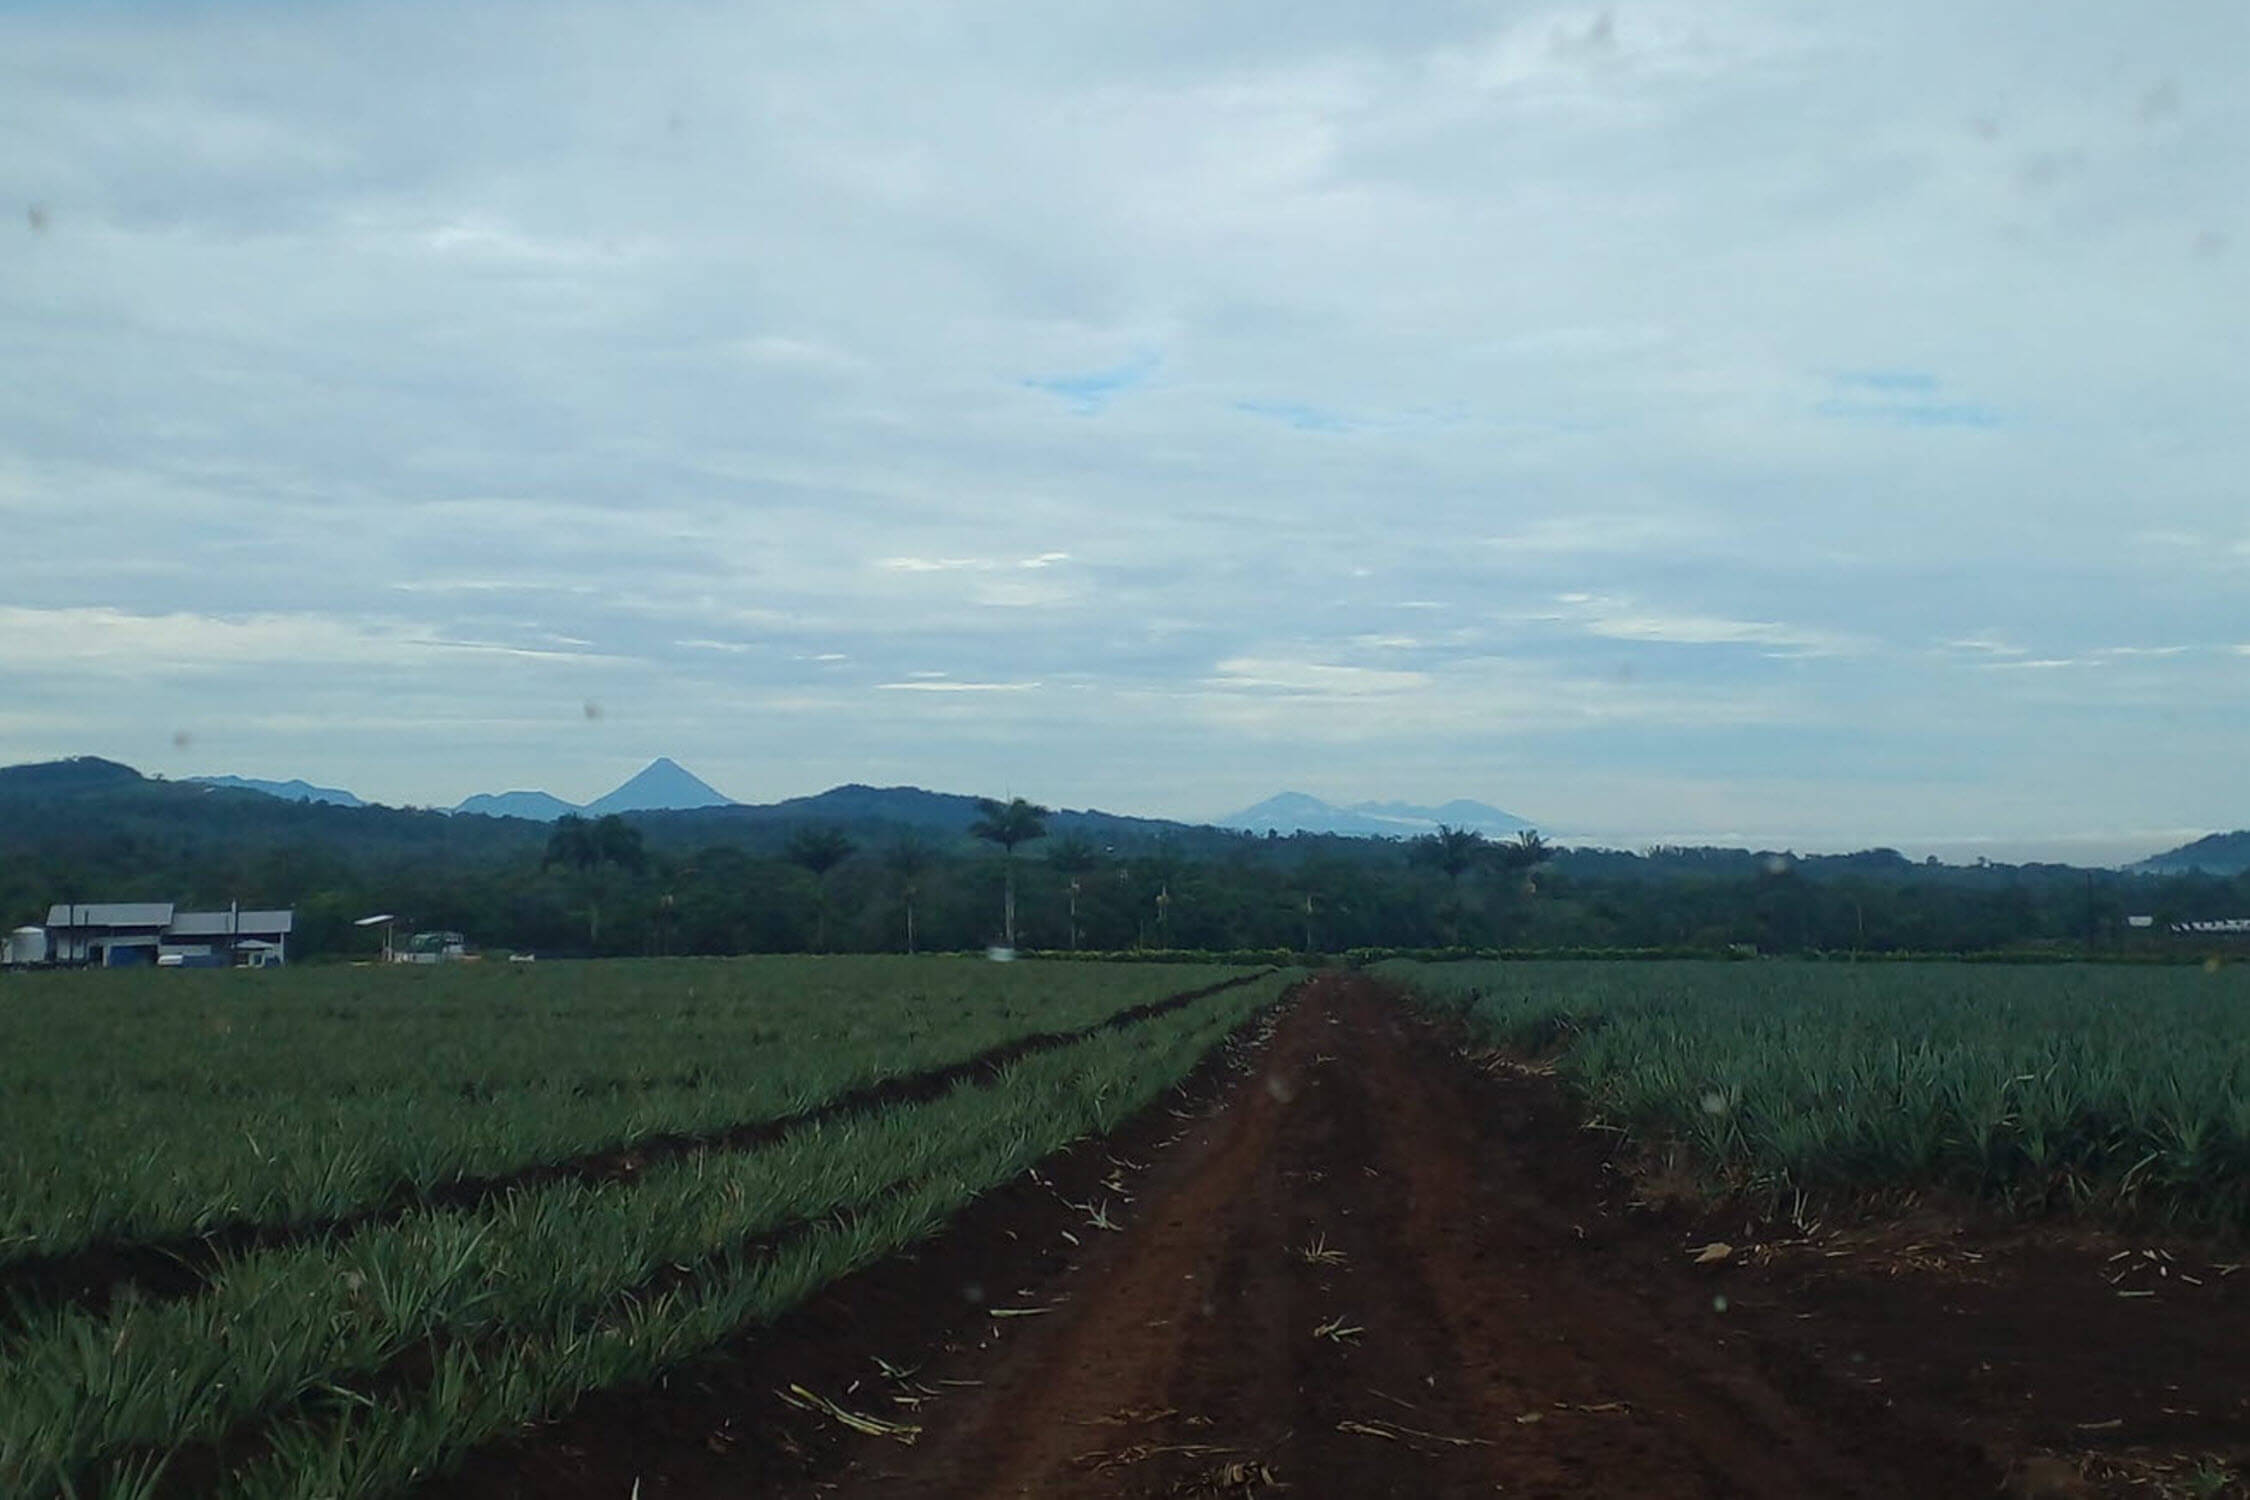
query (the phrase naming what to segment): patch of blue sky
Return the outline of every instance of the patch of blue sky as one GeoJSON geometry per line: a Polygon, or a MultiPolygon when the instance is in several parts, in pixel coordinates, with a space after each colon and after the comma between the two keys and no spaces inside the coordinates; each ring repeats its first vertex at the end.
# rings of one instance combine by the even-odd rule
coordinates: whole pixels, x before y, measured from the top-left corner
{"type": "Polygon", "coordinates": [[[1112,368],[1046,377],[1029,377],[1022,382],[1025,387],[1060,397],[1078,414],[1099,414],[1119,395],[1148,384],[1161,363],[1160,356],[1152,352],[1144,352],[1112,368]]]}
{"type": "Polygon", "coordinates": [[[1281,423],[1300,430],[1328,433],[1342,433],[1351,430],[1354,424],[1339,413],[1303,403],[1254,401],[1234,402],[1235,409],[1246,414],[1281,423]]]}

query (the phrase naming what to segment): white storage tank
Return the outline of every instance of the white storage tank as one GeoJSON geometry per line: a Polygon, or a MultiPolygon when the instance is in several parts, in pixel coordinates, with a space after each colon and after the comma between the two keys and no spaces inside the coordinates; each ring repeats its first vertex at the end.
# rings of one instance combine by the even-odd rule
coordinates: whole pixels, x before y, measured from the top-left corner
{"type": "Polygon", "coordinates": [[[36,926],[23,926],[14,930],[7,936],[4,947],[0,949],[0,964],[15,966],[44,965],[49,961],[48,935],[44,928],[36,926]]]}

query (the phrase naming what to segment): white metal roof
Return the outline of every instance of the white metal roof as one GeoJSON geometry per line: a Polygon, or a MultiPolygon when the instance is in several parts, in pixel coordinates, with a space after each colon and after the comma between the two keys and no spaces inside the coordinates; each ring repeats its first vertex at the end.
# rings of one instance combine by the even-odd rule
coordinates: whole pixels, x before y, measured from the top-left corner
{"type": "Polygon", "coordinates": [[[198,912],[180,912],[170,922],[170,933],[175,936],[194,937],[239,935],[264,936],[290,933],[293,929],[293,910],[257,910],[198,912]]]}
{"type": "Polygon", "coordinates": [[[50,910],[46,925],[56,928],[82,928],[103,927],[118,928],[163,927],[173,920],[174,904],[169,902],[143,902],[139,903],[110,903],[56,904],[50,910]]]}

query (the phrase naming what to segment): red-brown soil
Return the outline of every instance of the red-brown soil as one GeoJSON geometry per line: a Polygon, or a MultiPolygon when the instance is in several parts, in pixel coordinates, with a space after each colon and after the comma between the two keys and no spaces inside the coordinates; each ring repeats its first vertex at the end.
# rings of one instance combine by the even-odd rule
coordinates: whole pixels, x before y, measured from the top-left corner
{"type": "Polygon", "coordinates": [[[1787,1234],[1636,1204],[1636,1184],[1607,1161],[1607,1137],[1578,1128],[1555,1081],[1529,1069],[1479,1067],[1367,978],[1329,973],[1307,987],[1271,1037],[1111,1142],[1084,1146],[979,1205],[930,1245],[841,1283],[796,1315],[654,1389],[595,1397],[566,1419],[480,1453],[439,1491],[474,1497],[969,1496],[1957,1496],[2187,1493],[2192,1467],[2250,1457],[2250,1284],[2182,1244],[2162,1256],[2102,1235],[1922,1222],[1787,1234]],[[848,1411],[920,1427],[917,1442],[857,1434],[778,1395],[793,1384],[848,1411]],[[1699,1264],[1694,1252],[1717,1239],[1729,1253],[1699,1264]]]}

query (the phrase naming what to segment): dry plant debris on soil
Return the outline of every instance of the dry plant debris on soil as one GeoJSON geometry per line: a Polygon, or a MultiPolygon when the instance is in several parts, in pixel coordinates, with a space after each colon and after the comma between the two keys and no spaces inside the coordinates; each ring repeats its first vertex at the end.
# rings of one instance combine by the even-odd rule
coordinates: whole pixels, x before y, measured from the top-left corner
{"type": "Polygon", "coordinates": [[[653,1389],[595,1397],[568,1418],[486,1451],[435,1493],[486,1500],[532,1497],[904,1496],[1471,1495],[1742,1497],[2238,1496],[2250,1444],[2250,1300],[2220,1254],[2181,1243],[2126,1246],[2092,1232],[1923,1217],[1841,1230],[1749,1223],[1730,1209],[1652,1206],[1544,1069],[1464,1065],[1461,1048],[1363,975],[1322,974],[1265,1036],[1236,1044],[1178,1096],[1105,1143],[1086,1142],[981,1202],[920,1249],[844,1280],[777,1325],[653,1389]],[[915,1444],[773,1396],[792,1384],[866,1416],[885,1375],[913,1370],[915,1444]],[[1105,1190],[1118,1233],[1069,1238],[1105,1190]],[[985,1288],[1041,1316],[996,1320],[985,1288]]]}

